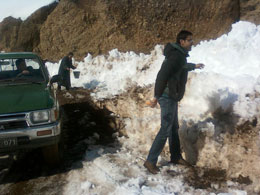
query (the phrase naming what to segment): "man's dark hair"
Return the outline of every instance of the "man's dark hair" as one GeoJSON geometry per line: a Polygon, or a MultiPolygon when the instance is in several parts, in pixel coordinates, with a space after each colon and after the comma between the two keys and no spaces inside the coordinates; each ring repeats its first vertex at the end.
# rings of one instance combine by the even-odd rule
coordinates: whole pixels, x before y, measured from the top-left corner
{"type": "Polygon", "coordinates": [[[74,55],[73,52],[69,52],[68,55],[69,56],[73,56],[74,55]]]}
{"type": "Polygon", "coordinates": [[[186,30],[183,30],[179,32],[176,39],[176,42],[180,44],[180,40],[186,40],[186,39],[188,36],[192,36],[192,33],[191,32],[186,30]]]}
{"type": "Polygon", "coordinates": [[[20,58],[18,59],[17,59],[15,63],[16,63],[16,66],[18,66],[23,62],[25,62],[25,59],[20,58]]]}

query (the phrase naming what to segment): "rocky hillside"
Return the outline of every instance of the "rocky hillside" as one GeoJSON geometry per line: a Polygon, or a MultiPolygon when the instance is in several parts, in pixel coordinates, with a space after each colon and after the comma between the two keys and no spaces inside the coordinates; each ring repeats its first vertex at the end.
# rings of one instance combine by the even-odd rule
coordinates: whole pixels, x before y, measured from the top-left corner
{"type": "Polygon", "coordinates": [[[242,18],[241,13],[246,16],[245,19],[250,18],[247,13],[252,11],[253,7],[249,3],[255,0],[221,0],[217,1],[213,0],[181,0],[177,1],[167,0],[160,1],[156,0],[94,0],[62,0],[58,3],[53,3],[47,6],[41,8],[24,21],[10,17],[4,19],[0,24],[0,50],[11,51],[33,51],[38,53],[44,58],[51,60],[58,60],[65,54],[70,51],[74,51],[76,58],[81,59],[88,53],[92,53],[94,55],[106,53],[112,49],[117,48],[122,51],[148,52],[157,44],[163,44],[169,41],[175,41],[176,34],[182,29],[191,30],[194,34],[195,44],[202,40],[215,38],[229,31],[232,23],[236,22],[242,18]]]}
{"type": "Polygon", "coordinates": [[[3,20],[0,24],[0,50],[11,51],[35,51],[35,49],[40,43],[40,38],[41,26],[43,25],[47,18],[50,13],[54,10],[58,3],[54,3],[47,6],[45,6],[35,12],[23,22],[21,19],[16,19],[12,17],[8,17],[3,20]]]}
{"type": "Polygon", "coordinates": [[[260,0],[240,0],[240,16],[241,14],[240,20],[243,20],[252,22],[259,26],[260,22],[260,0]]]}

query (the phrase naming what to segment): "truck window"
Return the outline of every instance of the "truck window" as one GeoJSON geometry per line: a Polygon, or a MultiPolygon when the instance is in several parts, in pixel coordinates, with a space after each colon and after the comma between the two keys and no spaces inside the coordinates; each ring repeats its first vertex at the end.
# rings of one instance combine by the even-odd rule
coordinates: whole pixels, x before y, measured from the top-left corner
{"type": "Polygon", "coordinates": [[[45,80],[44,77],[43,71],[42,71],[40,62],[36,59],[23,58],[20,58],[16,59],[1,59],[0,62],[0,83],[5,82],[10,83],[8,82],[14,83],[22,81],[23,82],[42,82],[45,80]]]}

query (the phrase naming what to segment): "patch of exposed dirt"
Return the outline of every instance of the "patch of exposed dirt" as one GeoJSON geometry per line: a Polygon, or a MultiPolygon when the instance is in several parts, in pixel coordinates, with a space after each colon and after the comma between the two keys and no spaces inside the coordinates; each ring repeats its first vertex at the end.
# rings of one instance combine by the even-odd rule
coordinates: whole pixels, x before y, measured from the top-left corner
{"type": "Polygon", "coordinates": [[[186,182],[190,185],[197,189],[212,189],[212,185],[214,184],[221,185],[221,184],[226,182],[226,172],[225,170],[211,169],[204,168],[204,169],[198,167],[194,167],[196,168],[191,169],[190,173],[185,177],[186,182]]]}
{"type": "Polygon", "coordinates": [[[184,176],[184,180],[191,186],[192,186],[196,189],[206,189],[212,192],[219,193],[223,192],[223,189],[227,189],[228,185],[228,183],[227,185],[228,180],[239,183],[241,185],[248,185],[252,183],[252,182],[249,177],[244,177],[240,174],[239,177],[230,179],[227,177],[227,173],[226,170],[220,169],[204,168],[198,167],[194,167],[184,176]]]}

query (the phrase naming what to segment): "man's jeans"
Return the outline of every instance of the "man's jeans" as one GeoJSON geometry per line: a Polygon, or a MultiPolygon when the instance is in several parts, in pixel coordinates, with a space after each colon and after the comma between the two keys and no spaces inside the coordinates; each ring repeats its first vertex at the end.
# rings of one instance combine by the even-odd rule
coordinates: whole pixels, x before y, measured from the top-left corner
{"type": "Polygon", "coordinates": [[[151,147],[147,160],[153,164],[156,165],[158,158],[164,147],[167,139],[168,137],[169,142],[169,146],[171,157],[171,161],[177,160],[181,157],[180,148],[180,144],[178,132],[179,125],[178,124],[178,102],[177,102],[172,99],[164,97],[160,97],[158,101],[160,105],[161,109],[161,127],[151,147]]]}

